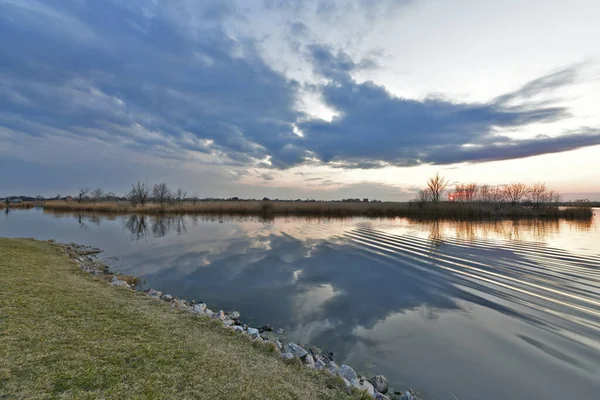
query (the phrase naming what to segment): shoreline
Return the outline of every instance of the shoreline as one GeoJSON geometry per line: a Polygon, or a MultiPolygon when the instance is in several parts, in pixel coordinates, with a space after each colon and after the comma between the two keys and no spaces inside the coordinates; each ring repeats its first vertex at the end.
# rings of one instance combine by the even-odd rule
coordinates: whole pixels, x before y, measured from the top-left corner
{"type": "Polygon", "coordinates": [[[90,212],[109,215],[195,215],[218,216],[251,216],[269,219],[280,217],[333,218],[365,217],[370,218],[405,218],[429,220],[438,220],[445,219],[478,221],[483,220],[531,219],[552,220],[562,219],[571,220],[585,220],[593,217],[594,212],[591,207],[583,206],[561,207],[554,205],[538,205],[524,204],[512,205],[505,203],[481,203],[441,202],[437,204],[431,203],[401,202],[342,202],[320,201],[311,202],[291,201],[201,201],[196,203],[186,202],[170,205],[162,205],[151,203],[141,206],[134,206],[127,202],[87,202],[81,203],[62,201],[47,201],[42,207],[45,212],[59,213],[90,212]]]}
{"type": "Polygon", "coordinates": [[[366,394],[371,398],[379,400],[422,400],[414,390],[410,389],[399,390],[389,386],[386,378],[382,375],[368,376],[359,376],[352,367],[344,364],[339,365],[335,362],[333,353],[324,354],[322,350],[314,346],[285,341],[284,329],[276,329],[268,324],[257,329],[242,323],[240,313],[234,310],[228,312],[211,310],[207,304],[191,302],[161,291],[150,288],[140,291],[136,288],[143,283],[137,277],[115,273],[104,263],[95,259],[103,251],[98,248],[73,243],[65,244],[53,242],[64,250],[68,257],[76,263],[81,270],[108,283],[113,286],[121,287],[141,293],[155,300],[165,302],[173,308],[183,312],[205,316],[217,321],[225,327],[245,336],[258,343],[272,347],[285,362],[300,364],[307,368],[319,371],[323,371],[334,376],[339,376],[351,394],[353,390],[366,394]]]}

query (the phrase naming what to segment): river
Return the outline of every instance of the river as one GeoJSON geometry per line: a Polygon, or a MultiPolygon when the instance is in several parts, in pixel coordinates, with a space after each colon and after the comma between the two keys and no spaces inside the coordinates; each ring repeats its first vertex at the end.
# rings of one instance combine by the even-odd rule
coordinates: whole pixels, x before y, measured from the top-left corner
{"type": "Polygon", "coordinates": [[[591,221],[418,222],[405,219],[350,219],[336,220],[283,218],[267,221],[251,218],[126,216],[112,217],[88,214],[56,214],[35,210],[13,210],[0,216],[0,237],[30,237],[91,245],[105,249],[104,258],[117,272],[144,277],[146,285],[186,299],[204,301],[214,310],[239,310],[243,321],[257,327],[267,323],[285,330],[289,340],[314,345],[333,352],[339,364],[343,362],[364,373],[380,373],[388,377],[391,386],[417,389],[429,399],[491,400],[510,399],[600,399],[600,209],[591,221]]]}

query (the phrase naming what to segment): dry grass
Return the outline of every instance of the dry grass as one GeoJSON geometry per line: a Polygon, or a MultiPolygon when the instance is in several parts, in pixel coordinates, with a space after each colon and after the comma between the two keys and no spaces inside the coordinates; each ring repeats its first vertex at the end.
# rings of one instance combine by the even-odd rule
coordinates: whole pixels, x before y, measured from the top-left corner
{"type": "Polygon", "coordinates": [[[539,207],[513,206],[504,204],[464,203],[443,202],[438,204],[429,203],[423,204],[403,202],[329,202],[325,201],[311,202],[277,201],[205,201],[196,203],[186,202],[180,205],[161,206],[153,203],[135,207],[126,202],[113,202],[83,203],[60,201],[47,201],[44,209],[55,211],[69,211],[96,212],[116,214],[206,214],[229,215],[252,215],[265,217],[292,216],[335,217],[339,218],[356,216],[373,217],[453,218],[458,219],[517,218],[592,218],[591,208],[581,207],[563,209],[553,206],[539,207]]]}
{"type": "Polygon", "coordinates": [[[565,208],[552,205],[535,207],[533,206],[519,205],[513,206],[506,203],[482,203],[474,202],[470,203],[452,202],[444,202],[437,204],[429,203],[423,204],[411,203],[409,216],[419,218],[443,218],[465,220],[492,219],[524,219],[528,218],[551,219],[590,219],[594,216],[592,209],[588,207],[571,207],[565,208]]]}
{"type": "Polygon", "coordinates": [[[226,328],[207,318],[174,310],[165,302],[157,301],[130,290],[110,286],[83,272],[68,259],[61,247],[49,243],[18,239],[0,239],[0,381],[0,398],[15,399],[172,399],[340,399],[348,398],[340,379],[299,366],[286,365],[272,350],[226,328]]]}
{"type": "MultiPolygon", "coordinates": [[[[23,202],[21,203],[13,203],[9,204],[9,209],[15,208],[16,209],[28,209],[33,208],[37,206],[42,206],[43,204],[44,203],[30,202],[23,202]]],[[[0,202],[0,210],[6,208],[6,203],[2,202],[0,202]]]]}

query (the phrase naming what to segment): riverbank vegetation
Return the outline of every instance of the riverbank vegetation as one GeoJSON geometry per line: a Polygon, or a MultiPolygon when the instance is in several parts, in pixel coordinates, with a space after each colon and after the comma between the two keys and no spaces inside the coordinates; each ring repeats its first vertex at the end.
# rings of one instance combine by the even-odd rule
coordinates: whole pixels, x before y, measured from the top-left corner
{"type": "Polygon", "coordinates": [[[338,218],[358,216],[371,217],[451,218],[458,219],[523,218],[565,218],[572,219],[593,217],[592,203],[580,202],[568,204],[560,203],[560,196],[556,191],[547,189],[545,184],[539,183],[528,186],[522,183],[497,186],[455,183],[451,189],[447,179],[437,174],[427,181],[427,187],[419,191],[415,199],[409,202],[384,202],[365,199],[351,199],[339,201],[290,200],[242,200],[235,198],[225,200],[215,199],[200,199],[197,195],[189,196],[183,188],[172,190],[165,182],[152,185],[138,181],[125,196],[119,197],[112,193],[105,193],[100,187],[92,190],[86,187],[81,189],[75,197],[67,196],[45,201],[43,205],[45,209],[53,211],[91,212],[119,214],[197,214],[220,215],[252,215],[268,218],[280,216],[305,216],[338,218]]]}
{"type": "Polygon", "coordinates": [[[18,239],[0,239],[0,279],[3,284],[0,299],[0,398],[103,398],[107,399],[156,398],[234,399],[238,398],[275,399],[348,399],[340,379],[298,365],[285,363],[267,347],[225,328],[215,321],[195,315],[176,311],[164,302],[157,302],[141,293],[110,286],[85,274],[66,256],[62,247],[46,242],[18,239]]]}
{"type": "Polygon", "coordinates": [[[47,201],[43,207],[49,211],[80,212],[92,212],[116,214],[195,214],[218,215],[242,215],[267,217],[288,216],[307,216],[337,218],[357,216],[368,217],[402,217],[425,218],[589,218],[593,215],[590,207],[573,207],[561,208],[557,206],[548,206],[534,207],[503,204],[447,202],[434,203],[402,202],[355,203],[318,201],[312,202],[275,201],[203,201],[195,203],[186,201],[181,204],[163,205],[155,203],[147,203],[143,205],[132,205],[126,201],[89,203],[77,203],[61,201],[47,201]]]}

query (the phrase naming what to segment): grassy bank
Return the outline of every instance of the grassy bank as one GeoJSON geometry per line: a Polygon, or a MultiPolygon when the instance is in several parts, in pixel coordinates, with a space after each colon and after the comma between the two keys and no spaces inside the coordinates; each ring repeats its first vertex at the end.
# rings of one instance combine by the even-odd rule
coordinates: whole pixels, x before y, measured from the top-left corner
{"type": "Polygon", "coordinates": [[[338,379],[300,366],[285,364],[266,347],[223,327],[219,324],[199,316],[175,311],[164,302],[155,301],[142,294],[108,285],[85,274],[65,254],[61,247],[49,243],[18,239],[0,239],[0,388],[0,398],[145,399],[187,398],[206,399],[347,399],[338,379]]]}
{"type": "Polygon", "coordinates": [[[354,216],[375,217],[451,218],[458,219],[521,218],[566,218],[570,219],[591,218],[592,214],[591,207],[577,207],[562,209],[555,206],[528,207],[519,205],[476,203],[442,202],[438,204],[428,203],[423,204],[403,202],[329,202],[325,201],[311,202],[277,201],[205,201],[194,203],[188,202],[178,205],[161,206],[153,203],[135,207],[126,202],[113,202],[83,203],[60,201],[47,201],[43,207],[48,210],[64,211],[99,212],[117,214],[206,214],[229,215],[252,215],[269,217],[282,216],[348,217],[354,216]]]}
{"type": "MultiPolygon", "coordinates": [[[[42,206],[43,204],[42,202],[36,203],[38,202],[23,202],[21,203],[13,203],[9,204],[8,208],[13,209],[13,208],[18,209],[30,209],[35,207],[36,206],[42,206]]],[[[0,202],[0,210],[7,208],[7,207],[6,203],[2,202],[0,202]]]]}

